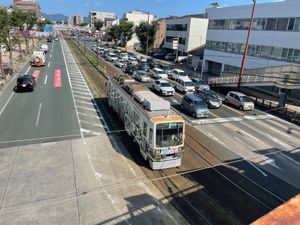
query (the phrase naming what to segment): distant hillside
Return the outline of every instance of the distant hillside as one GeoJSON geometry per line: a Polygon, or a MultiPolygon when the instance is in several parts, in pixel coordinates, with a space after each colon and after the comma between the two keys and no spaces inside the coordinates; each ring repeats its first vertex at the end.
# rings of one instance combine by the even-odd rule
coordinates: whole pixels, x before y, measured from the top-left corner
{"type": "MultiPolygon", "coordinates": [[[[57,14],[49,15],[51,14],[42,13],[45,18],[51,21],[59,21],[59,22],[63,21],[67,22],[67,21],[69,17],[62,14],[57,14]]],[[[89,22],[89,18],[88,17],[84,17],[84,23],[88,23],[89,22]]]]}
{"type": "Polygon", "coordinates": [[[62,14],[57,14],[49,15],[51,14],[42,13],[43,16],[47,19],[51,21],[63,21],[67,22],[68,18],[68,17],[62,14]]]}

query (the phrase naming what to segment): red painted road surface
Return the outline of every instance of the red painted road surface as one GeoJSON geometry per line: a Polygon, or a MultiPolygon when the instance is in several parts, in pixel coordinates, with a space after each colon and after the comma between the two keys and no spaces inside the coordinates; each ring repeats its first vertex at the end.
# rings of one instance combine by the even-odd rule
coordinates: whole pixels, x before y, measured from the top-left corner
{"type": "Polygon", "coordinates": [[[61,72],[61,70],[60,69],[56,69],[54,72],[54,88],[58,88],[62,87],[61,72]]]}
{"type": "Polygon", "coordinates": [[[41,72],[41,70],[35,70],[32,75],[37,82],[39,76],[41,72]]]}

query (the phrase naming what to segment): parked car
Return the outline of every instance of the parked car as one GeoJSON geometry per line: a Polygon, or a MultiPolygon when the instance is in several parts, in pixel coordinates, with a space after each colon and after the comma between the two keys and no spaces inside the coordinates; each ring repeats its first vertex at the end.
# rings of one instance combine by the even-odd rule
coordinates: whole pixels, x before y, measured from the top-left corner
{"type": "Polygon", "coordinates": [[[172,61],[176,59],[176,54],[174,53],[167,53],[165,56],[165,60],[167,60],[172,61]]]}
{"type": "Polygon", "coordinates": [[[250,111],[254,109],[254,104],[250,98],[244,94],[239,92],[230,91],[226,96],[225,101],[227,103],[229,103],[237,107],[241,110],[250,110],[250,111]]]}
{"type": "Polygon", "coordinates": [[[203,80],[199,78],[193,78],[191,79],[195,86],[195,89],[198,90],[210,90],[210,89],[209,85],[205,84],[203,80]]]}
{"type": "Polygon", "coordinates": [[[128,59],[128,63],[132,65],[138,65],[138,62],[136,58],[131,56],[129,56],[128,59]]]}
{"type": "Polygon", "coordinates": [[[162,69],[158,68],[154,68],[153,70],[152,68],[151,74],[153,78],[160,79],[167,79],[168,77],[168,76],[162,69]]]}
{"type": "Polygon", "coordinates": [[[139,64],[139,70],[142,70],[146,72],[150,72],[150,68],[148,63],[147,62],[143,62],[139,64]]]}
{"type": "Polygon", "coordinates": [[[137,80],[141,82],[150,82],[151,80],[151,79],[146,71],[141,70],[137,70],[134,74],[134,78],[137,80]]]}
{"type": "Polygon", "coordinates": [[[182,98],[181,107],[181,108],[190,114],[195,118],[207,118],[209,114],[209,111],[206,104],[205,103],[201,98],[193,94],[187,94],[182,98]]]}
{"type": "Polygon", "coordinates": [[[152,54],[152,58],[153,57],[157,59],[161,59],[161,60],[165,59],[165,57],[166,53],[162,52],[156,52],[152,54]]]}
{"type": "Polygon", "coordinates": [[[120,59],[120,60],[115,61],[115,65],[120,68],[122,68],[126,66],[126,65],[125,61],[120,59]]]}
{"type": "Polygon", "coordinates": [[[194,92],[195,90],[195,88],[192,81],[187,77],[178,77],[175,81],[175,86],[174,86],[176,90],[181,92],[185,94],[189,92],[194,92]]]}
{"type": "Polygon", "coordinates": [[[201,89],[195,92],[203,99],[203,100],[208,106],[210,108],[218,108],[222,106],[222,102],[217,95],[213,92],[209,90],[201,89]]]}
{"type": "Polygon", "coordinates": [[[152,88],[159,93],[161,94],[159,95],[168,96],[173,96],[175,93],[175,91],[171,84],[166,80],[160,79],[161,80],[156,80],[153,84],[152,88]]]}
{"type": "Polygon", "coordinates": [[[130,75],[133,75],[135,71],[136,72],[138,70],[138,66],[134,65],[127,65],[124,71],[126,73],[130,75]]]}
{"type": "Polygon", "coordinates": [[[125,61],[128,61],[129,58],[127,53],[120,53],[119,58],[125,61]]]}
{"type": "Polygon", "coordinates": [[[169,77],[175,80],[179,77],[187,77],[188,79],[188,76],[185,71],[178,69],[173,69],[173,71],[172,69],[168,75],[171,76],[169,77]]]}
{"type": "Polygon", "coordinates": [[[31,75],[26,74],[24,75],[23,75],[19,77],[18,76],[16,87],[16,91],[20,91],[25,90],[30,91],[34,91],[35,85],[36,87],[36,82],[33,76],[31,75]]]}
{"type": "Polygon", "coordinates": [[[158,68],[160,66],[158,64],[153,62],[150,62],[148,63],[151,70],[154,68],[158,68]]]}

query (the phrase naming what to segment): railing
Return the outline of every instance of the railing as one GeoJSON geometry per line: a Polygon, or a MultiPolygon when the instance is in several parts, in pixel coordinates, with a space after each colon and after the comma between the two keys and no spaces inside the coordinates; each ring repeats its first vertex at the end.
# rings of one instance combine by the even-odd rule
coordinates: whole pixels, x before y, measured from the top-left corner
{"type": "Polygon", "coordinates": [[[280,117],[290,121],[297,124],[300,124],[300,111],[295,110],[291,109],[288,107],[281,107],[281,109],[278,105],[278,102],[271,101],[269,100],[257,97],[251,97],[256,107],[259,108],[268,113],[273,114],[280,117]]]}

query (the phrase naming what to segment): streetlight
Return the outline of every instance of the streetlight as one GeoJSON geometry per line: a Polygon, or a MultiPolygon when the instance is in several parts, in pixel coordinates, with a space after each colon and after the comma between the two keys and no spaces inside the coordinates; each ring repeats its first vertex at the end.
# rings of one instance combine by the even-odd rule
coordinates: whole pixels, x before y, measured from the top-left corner
{"type": "Polygon", "coordinates": [[[253,1],[253,5],[252,9],[250,22],[248,32],[247,38],[245,46],[245,48],[241,65],[239,76],[238,84],[237,88],[239,92],[240,88],[240,87],[244,70],[245,63],[247,54],[248,52],[248,48],[250,36],[252,30],[253,20],[256,4],[256,0],[251,0],[253,1]]]}

